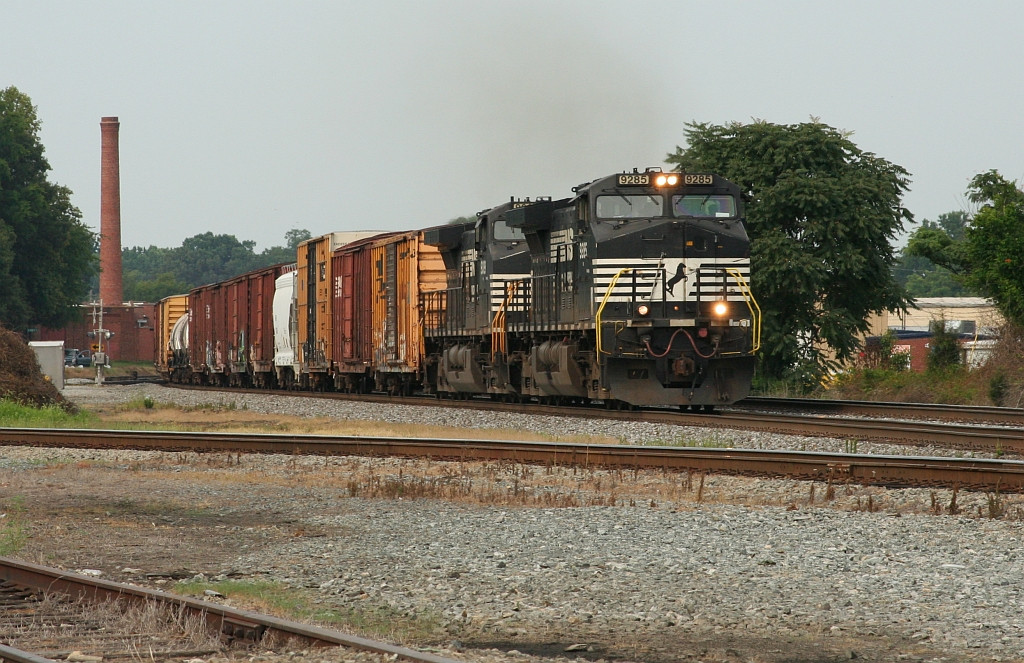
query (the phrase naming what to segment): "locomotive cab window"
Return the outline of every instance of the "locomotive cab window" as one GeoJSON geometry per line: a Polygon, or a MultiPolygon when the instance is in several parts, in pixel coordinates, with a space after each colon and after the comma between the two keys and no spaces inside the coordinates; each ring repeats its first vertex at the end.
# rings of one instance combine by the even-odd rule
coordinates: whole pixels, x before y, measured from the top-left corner
{"type": "Polygon", "coordinates": [[[510,227],[507,223],[505,219],[499,219],[493,223],[493,236],[496,241],[525,241],[525,235],[521,228],[510,227]]]}
{"type": "Polygon", "coordinates": [[[719,218],[731,218],[736,216],[736,202],[734,196],[722,194],[691,194],[687,195],[673,195],[673,207],[674,215],[678,217],[719,218]]]}
{"type": "Polygon", "coordinates": [[[655,195],[636,195],[615,194],[599,196],[596,201],[596,213],[599,218],[609,219],[624,218],[642,218],[659,217],[663,215],[663,200],[661,196],[655,195]]]}

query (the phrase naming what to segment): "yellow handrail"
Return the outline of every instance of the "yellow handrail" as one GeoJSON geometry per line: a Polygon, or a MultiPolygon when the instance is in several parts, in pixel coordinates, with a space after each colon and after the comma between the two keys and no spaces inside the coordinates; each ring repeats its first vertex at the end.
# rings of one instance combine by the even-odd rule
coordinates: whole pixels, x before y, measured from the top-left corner
{"type": "Polygon", "coordinates": [[[734,268],[726,268],[726,270],[736,281],[739,286],[740,292],[743,296],[751,315],[752,321],[752,339],[751,354],[755,353],[760,349],[761,323],[761,310],[756,300],[748,283],[739,270],[734,268]]]}
{"type": "MultiPolygon", "coordinates": [[[[752,335],[751,355],[760,349],[761,323],[761,311],[748,283],[739,270],[735,268],[725,268],[726,273],[733,277],[737,284],[751,315],[752,321],[751,331],[752,335]]],[[[603,310],[611,296],[617,281],[626,273],[643,269],[643,268],[630,267],[619,270],[612,279],[602,299],[595,316],[595,324],[597,354],[599,365],[602,354],[607,355],[612,354],[604,350],[601,331],[603,310]]]]}
{"type": "Polygon", "coordinates": [[[612,279],[602,299],[595,316],[596,346],[598,363],[600,366],[601,354],[612,354],[609,352],[605,352],[602,347],[601,320],[604,307],[609,299],[617,282],[622,275],[628,272],[634,271],[640,268],[629,267],[619,270],[612,279]]]}
{"type": "Polygon", "coordinates": [[[517,282],[513,281],[506,284],[506,294],[492,321],[492,337],[490,359],[493,366],[496,352],[500,351],[501,353],[506,354],[507,350],[507,329],[505,324],[506,320],[506,312],[509,301],[514,296],[517,291],[517,282]]]}

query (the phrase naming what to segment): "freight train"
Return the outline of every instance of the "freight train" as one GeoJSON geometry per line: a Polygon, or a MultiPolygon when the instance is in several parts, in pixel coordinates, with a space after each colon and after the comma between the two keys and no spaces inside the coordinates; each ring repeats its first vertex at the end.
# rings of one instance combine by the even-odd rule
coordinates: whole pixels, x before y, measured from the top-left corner
{"type": "Polygon", "coordinates": [[[160,301],[157,366],[171,381],[183,383],[349,392],[419,393],[462,399],[484,395],[499,400],[582,404],[599,401],[610,407],[666,405],[709,410],[748,395],[760,342],[761,313],[750,288],[749,240],[745,230],[741,190],[715,174],[666,172],[650,168],[615,174],[576,186],[567,199],[515,199],[479,213],[475,222],[385,233],[330,233],[299,244],[295,263],[271,266],[160,301]]]}

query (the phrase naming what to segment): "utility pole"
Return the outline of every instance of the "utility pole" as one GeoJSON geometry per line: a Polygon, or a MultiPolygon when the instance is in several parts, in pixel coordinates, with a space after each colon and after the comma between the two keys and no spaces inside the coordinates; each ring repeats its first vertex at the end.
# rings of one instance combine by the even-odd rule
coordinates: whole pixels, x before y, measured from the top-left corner
{"type": "Polygon", "coordinates": [[[103,341],[113,335],[109,330],[103,328],[103,300],[100,298],[98,305],[94,304],[92,314],[94,330],[87,335],[97,340],[93,347],[93,360],[96,367],[96,385],[103,385],[104,381],[104,377],[103,370],[106,363],[106,356],[103,349],[103,341]]]}

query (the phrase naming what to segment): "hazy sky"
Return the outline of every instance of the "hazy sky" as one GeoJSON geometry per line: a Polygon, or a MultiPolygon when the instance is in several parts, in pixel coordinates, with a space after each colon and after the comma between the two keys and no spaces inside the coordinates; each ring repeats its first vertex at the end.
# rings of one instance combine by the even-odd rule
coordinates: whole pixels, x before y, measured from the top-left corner
{"type": "Polygon", "coordinates": [[[505,201],[512,195],[565,197],[575,184],[633,167],[664,166],[665,155],[684,143],[687,121],[800,123],[812,117],[853,134],[855,144],[911,171],[913,187],[904,202],[919,220],[968,206],[963,193],[972,175],[994,168],[1011,180],[1024,179],[1024,2],[923,1],[791,2],[546,0],[505,2],[478,0],[366,1],[122,2],[0,0],[0,87],[14,86],[31,97],[38,110],[52,180],[70,188],[88,226],[99,229],[101,116],[120,117],[122,245],[177,247],[185,237],[209,231],[257,241],[258,249],[283,244],[286,230],[303,227],[316,235],[338,230],[395,230],[433,226],[505,201]]]}

